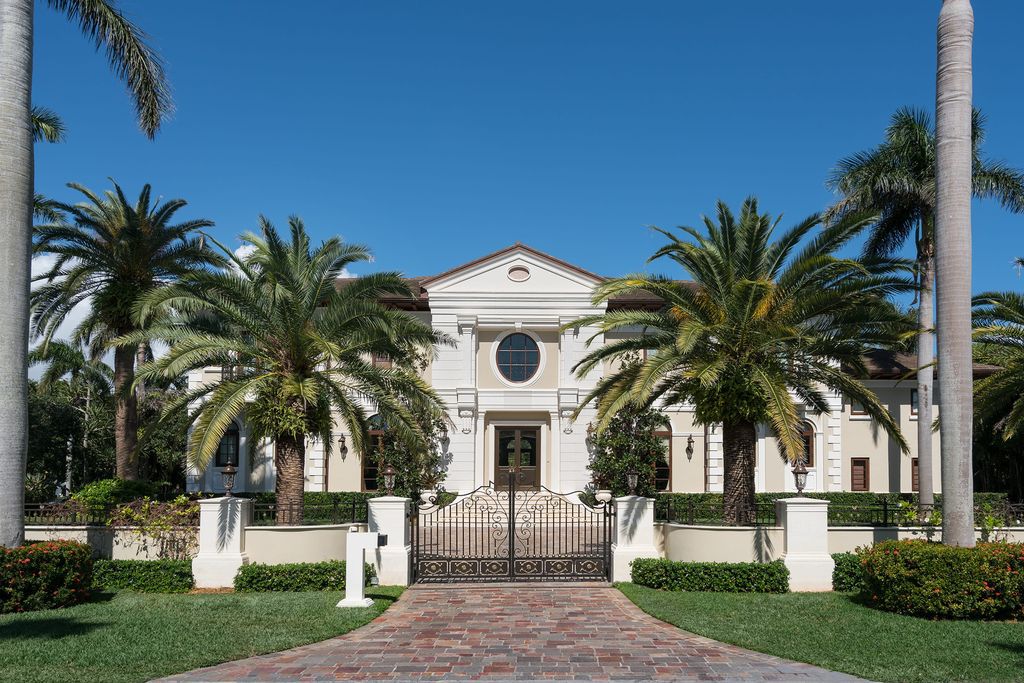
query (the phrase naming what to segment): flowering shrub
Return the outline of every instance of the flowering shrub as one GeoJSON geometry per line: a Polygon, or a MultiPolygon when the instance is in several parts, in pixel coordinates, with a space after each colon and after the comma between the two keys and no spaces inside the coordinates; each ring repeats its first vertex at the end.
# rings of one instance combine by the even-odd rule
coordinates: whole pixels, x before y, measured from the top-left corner
{"type": "Polygon", "coordinates": [[[896,613],[931,618],[974,619],[1024,619],[1024,544],[980,543],[974,548],[960,548],[919,540],[881,542],[860,551],[864,599],[873,607],[896,613]]]}
{"type": "Polygon", "coordinates": [[[196,549],[199,518],[199,504],[183,495],[169,502],[163,502],[145,498],[132,501],[115,509],[110,520],[111,526],[130,527],[143,551],[153,551],[159,559],[185,560],[190,558],[196,549]]]}
{"type": "Polygon", "coordinates": [[[92,579],[93,558],[88,545],[70,541],[51,541],[31,544],[13,548],[0,548],[0,613],[19,612],[65,607],[82,602],[89,598],[92,579]]]}

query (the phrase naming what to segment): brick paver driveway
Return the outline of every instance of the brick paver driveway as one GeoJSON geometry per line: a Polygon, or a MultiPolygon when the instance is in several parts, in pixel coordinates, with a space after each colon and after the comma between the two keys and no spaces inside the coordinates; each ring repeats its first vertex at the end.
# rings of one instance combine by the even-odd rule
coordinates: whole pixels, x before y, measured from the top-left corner
{"type": "Polygon", "coordinates": [[[377,620],[344,636],[273,654],[244,659],[171,677],[174,681],[307,681],[367,679],[409,680],[470,679],[640,680],[767,681],[857,681],[852,677],[754,652],[687,633],[644,614],[616,589],[605,586],[535,586],[521,585],[496,587],[412,588],[377,620]]]}

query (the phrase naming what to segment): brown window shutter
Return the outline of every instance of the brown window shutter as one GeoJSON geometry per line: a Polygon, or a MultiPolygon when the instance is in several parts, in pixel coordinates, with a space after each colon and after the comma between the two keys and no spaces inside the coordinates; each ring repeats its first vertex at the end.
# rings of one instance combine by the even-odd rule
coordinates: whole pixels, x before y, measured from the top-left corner
{"type": "Polygon", "coordinates": [[[912,458],[912,491],[916,492],[920,490],[919,483],[919,469],[918,458],[912,458]]]}
{"type": "Polygon", "coordinates": [[[851,491],[870,491],[870,467],[868,458],[853,458],[851,461],[851,491]]]}

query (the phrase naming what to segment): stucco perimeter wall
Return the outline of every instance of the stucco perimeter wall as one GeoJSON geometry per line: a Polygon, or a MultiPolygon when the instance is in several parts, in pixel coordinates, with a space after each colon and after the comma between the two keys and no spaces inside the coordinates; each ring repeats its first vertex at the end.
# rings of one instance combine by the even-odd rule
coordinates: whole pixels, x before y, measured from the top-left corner
{"type": "Polygon", "coordinates": [[[783,551],[782,527],[748,527],[692,526],[672,524],[655,524],[656,543],[665,557],[674,561],[695,562],[767,562],[779,558],[783,551]]]}
{"type": "Polygon", "coordinates": [[[337,525],[282,527],[249,526],[245,528],[244,551],[251,562],[265,564],[279,564],[344,560],[347,546],[347,535],[353,526],[358,531],[365,531],[365,524],[342,524],[337,525]]]}
{"type": "MultiPolygon", "coordinates": [[[[693,562],[766,562],[781,558],[784,548],[783,531],[781,527],[748,527],[698,526],[658,523],[655,527],[656,544],[663,557],[676,561],[693,562]]],[[[941,530],[919,528],[873,527],[829,527],[829,553],[852,552],[861,547],[885,540],[925,539],[941,541],[941,530]]],[[[1024,543],[1024,528],[996,529],[991,535],[991,540],[1024,543]]],[[[978,540],[982,540],[982,532],[977,530],[978,540]]]]}
{"type": "MultiPolygon", "coordinates": [[[[874,543],[886,540],[927,539],[925,540],[941,541],[941,529],[933,529],[917,527],[898,528],[894,527],[829,527],[829,549],[830,553],[852,552],[860,547],[869,546],[874,543]]],[[[990,540],[1017,543],[1024,543],[1024,528],[1016,527],[1014,528],[997,529],[990,534],[990,540]]],[[[979,541],[984,540],[981,530],[977,529],[976,537],[979,541]]]]}
{"type": "Polygon", "coordinates": [[[94,557],[98,559],[139,560],[158,559],[158,548],[155,543],[143,541],[131,528],[64,526],[27,526],[25,530],[25,541],[39,541],[68,540],[88,544],[92,548],[94,557]]]}

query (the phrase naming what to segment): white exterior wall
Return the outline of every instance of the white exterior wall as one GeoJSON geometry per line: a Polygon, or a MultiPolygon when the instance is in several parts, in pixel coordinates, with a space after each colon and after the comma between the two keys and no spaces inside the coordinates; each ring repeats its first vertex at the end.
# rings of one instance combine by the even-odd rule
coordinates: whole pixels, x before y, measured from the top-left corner
{"type": "MultiPolygon", "coordinates": [[[[604,307],[591,304],[591,291],[600,279],[525,247],[515,247],[423,282],[431,311],[414,313],[458,342],[455,347],[441,347],[424,375],[446,403],[452,424],[447,445],[447,490],[465,492],[490,482],[494,476],[495,429],[504,425],[537,426],[541,431],[541,485],[565,493],[583,488],[590,482],[587,425],[596,417],[592,406],[585,407],[575,422],[570,417],[607,368],[597,368],[586,378],[577,378],[571,369],[588,353],[587,341],[596,334],[593,328],[561,328],[582,316],[602,312],[604,307]],[[497,375],[493,364],[494,346],[502,335],[517,331],[527,332],[540,341],[543,365],[532,380],[515,386],[497,375]],[[514,281],[508,276],[511,268],[526,268],[530,275],[526,281],[514,281]]],[[[827,394],[830,414],[801,416],[815,427],[815,463],[808,476],[809,491],[849,490],[850,458],[871,456],[872,490],[910,491],[910,456],[900,455],[887,435],[876,428],[869,433],[862,418],[850,418],[848,401],[838,394],[827,394]]],[[[668,407],[672,422],[672,488],[678,491],[723,491],[724,467],[721,425],[695,425],[693,405],[668,407]],[[692,460],[686,457],[685,444],[691,435],[695,440],[692,460]]],[[[337,442],[329,444],[307,442],[306,490],[360,490],[362,454],[342,450],[337,442]]],[[[235,490],[274,490],[273,444],[252,442],[243,418],[240,422],[240,466],[235,490]]],[[[767,424],[758,428],[755,482],[758,491],[793,490],[792,466],[781,459],[777,441],[767,424]]],[[[916,444],[915,418],[909,416],[909,382],[871,381],[900,424],[909,443],[916,444]]],[[[204,473],[188,470],[189,490],[221,491],[220,472],[212,466],[204,473]]],[[[200,371],[189,376],[190,389],[215,376],[200,371]]],[[[345,434],[344,425],[338,424],[335,438],[345,434]]],[[[599,335],[592,342],[599,345],[605,340],[599,335]]]]}

